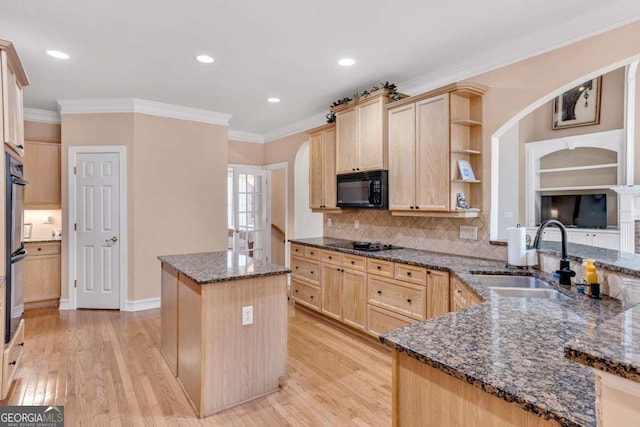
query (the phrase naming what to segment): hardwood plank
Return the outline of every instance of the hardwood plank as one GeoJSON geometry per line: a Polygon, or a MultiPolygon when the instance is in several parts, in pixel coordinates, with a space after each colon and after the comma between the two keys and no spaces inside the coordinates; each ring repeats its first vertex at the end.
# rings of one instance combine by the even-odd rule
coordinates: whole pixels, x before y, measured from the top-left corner
{"type": "Polygon", "coordinates": [[[387,349],[345,331],[330,323],[288,305],[287,377],[284,387],[278,391],[203,419],[198,418],[160,351],[160,309],[131,313],[103,310],[59,311],[53,308],[34,309],[26,314],[25,347],[22,363],[16,374],[16,381],[2,405],[15,404],[64,405],[66,425],[145,426],[324,426],[331,425],[388,426],[391,422],[391,357],[387,349]]]}

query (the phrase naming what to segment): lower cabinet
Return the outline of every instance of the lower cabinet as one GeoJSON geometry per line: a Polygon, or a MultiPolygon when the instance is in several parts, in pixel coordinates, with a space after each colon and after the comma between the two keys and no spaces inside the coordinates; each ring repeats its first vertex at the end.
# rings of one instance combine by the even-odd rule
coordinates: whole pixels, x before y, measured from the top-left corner
{"type": "Polygon", "coordinates": [[[450,311],[456,311],[467,307],[473,305],[481,303],[482,299],[479,297],[464,284],[461,280],[454,276],[450,281],[450,311]]]}
{"type": "Polygon", "coordinates": [[[178,372],[177,365],[178,357],[177,353],[178,337],[178,321],[177,317],[178,309],[177,305],[178,301],[178,275],[176,270],[170,268],[163,264],[161,272],[161,332],[160,349],[173,373],[177,376],[178,372]]]}
{"type": "Polygon", "coordinates": [[[5,399],[13,381],[15,373],[20,363],[25,343],[24,342],[24,328],[25,320],[22,319],[14,335],[6,346],[4,352],[2,366],[2,399],[5,399]]]}
{"type": "Polygon", "coordinates": [[[48,306],[57,306],[59,302],[61,290],[61,242],[58,241],[54,242],[32,243],[25,243],[25,248],[28,252],[28,256],[25,260],[24,281],[24,300],[26,309],[43,307],[48,306]]]}
{"type": "Polygon", "coordinates": [[[412,265],[323,249],[312,248],[297,244],[291,244],[291,264],[292,272],[290,297],[295,303],[377,337],[381,333],[449,312],[450,304],[449,273],[412,265]]]}

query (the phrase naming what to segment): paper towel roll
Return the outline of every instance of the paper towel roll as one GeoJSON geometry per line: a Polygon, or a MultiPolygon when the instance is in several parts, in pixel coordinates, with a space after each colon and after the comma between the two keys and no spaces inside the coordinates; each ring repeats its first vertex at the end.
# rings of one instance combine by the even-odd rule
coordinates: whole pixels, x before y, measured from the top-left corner
{"type": "Polygon", "coordinates": [[[526,231],[524,227],[507,227],[508,235],[508,264],[516,266],[527,266],[526,243],[526,231]]]}

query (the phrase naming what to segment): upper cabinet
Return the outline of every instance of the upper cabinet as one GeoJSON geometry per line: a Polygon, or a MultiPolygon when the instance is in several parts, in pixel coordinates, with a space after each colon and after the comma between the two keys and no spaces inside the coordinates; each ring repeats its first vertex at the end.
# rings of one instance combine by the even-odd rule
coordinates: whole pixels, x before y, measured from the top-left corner
{"type": "Polygon", "coordinates": [[[387,152],[387,122],[384,107],[390,100],[388,90],[381,89],[333,108],[332,112],[336,114],[336,173],[340,174],[383,169],[388,169],[387,152]]]}
{"type": "Polygon", "coordinates": [[[53,142],[25,141],[26,151],[23,159],[25,178],[29,183],[25,190],[25,208],[30,209],[61,209],[61,147],[60,143],[53,142]]]}
{"type": "Polygon", "coordinates": [[[12,149],[20,155],[24,155],[24,135],[23,112],[23,88],[29,84],[27,77],[12,43],[4,40],[0,40],[0,61],[1,95],[0,110],[1,108],[0,121],[0,130],[3,141],[12,149]]]}
{"type": "Polygon", "coordinates": [[[453,84],[438,90],[402,100],[388,107],[389,169],[389,208],[394,215],[406,215],[468,217],[477,216],[482,199],[480,175],[482,171],[481,153],[482,141],[481,115],[482,96],[487,88],[473,84],[453,84]],[[465,165],[469,164],[474,174],[473,180],[460,174],[460,161],[465,165]],[[463,193],[468,207],[473,209],[459,209],[457,198],[463,193]]]}
{"type": "Polygon", "coordinates": [[[309,169],[310,191],[310,208],[315,211],[318,210],[339,210],[336,206],[336,170],[335,166],[336,152],[336,128],[335,124],[329,124],[309,130],[310,138],[310,156],[309,169]]]}

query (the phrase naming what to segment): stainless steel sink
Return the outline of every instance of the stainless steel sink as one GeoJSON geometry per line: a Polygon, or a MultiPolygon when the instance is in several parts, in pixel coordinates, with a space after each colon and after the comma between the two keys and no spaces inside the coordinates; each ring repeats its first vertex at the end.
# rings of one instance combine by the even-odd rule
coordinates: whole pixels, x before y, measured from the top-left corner
{"type": "Polygon", "coordinates": [[[512,288],[501,287],[497,288],[491,288],[491,291],[505,297],[534,298],[542,298],[560,300],[570,300],[571,298],[553,289],[539,288],[512,288]]]}
{"type": "Polygon", "coordinates": [[[530,288],[534,289],[543,288],[550,288],[551,286],[547,282],[532,276],[495,275],[477,274],[472,275],[479,283],[488,287],[495,288],[503,287],[510,288],[530,288]]]}

